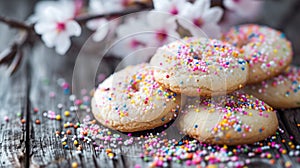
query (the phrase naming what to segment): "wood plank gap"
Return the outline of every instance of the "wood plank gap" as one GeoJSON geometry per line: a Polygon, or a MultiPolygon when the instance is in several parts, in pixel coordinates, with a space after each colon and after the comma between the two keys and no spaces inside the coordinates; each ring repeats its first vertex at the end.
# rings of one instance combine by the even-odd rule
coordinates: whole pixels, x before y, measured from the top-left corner
{"type": "Polygon", "coordinates": [[[25,141],[25,151],[26,149],[25,158],[25,167],[28,168],[30,167],[30,152],[31,148],[30,135],[31,114],[31,104],[30,100],[31,86],[31,68],[30,59],[27,59],[26,66],[26,88],[25,103],[26,125],[25,130],[26,134],[25,141]]]}

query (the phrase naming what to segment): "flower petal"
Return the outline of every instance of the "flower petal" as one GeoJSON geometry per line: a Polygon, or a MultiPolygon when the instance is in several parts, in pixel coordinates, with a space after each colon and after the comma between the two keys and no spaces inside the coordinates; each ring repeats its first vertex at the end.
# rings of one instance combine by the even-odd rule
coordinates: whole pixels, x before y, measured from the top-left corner
{"type": "Polygon", "coordinates": [[[203,17],[206,22],[215,23],[219,22],[221,18],[223,15],[223,10],[219,7],[214,7],[210,9],[203,14],[203,17]]]}
{"type": "Polygon", "coordinates": [[[105,38],[109,31],[109,26],[110,25],[106,24],[102,26],[97,29],[93,36],[93,40],[97,42],[101,41],[105,38]]]}
{"type": "Polygon", "coordinates": [[[172,19],[171,21],[174,21],[175,24],[175,16],[170,15],[169,13],[157,11],[152,11],[147,14],[147,23],[151,26],[149,27],[157,29],[159,28],[163,28],[167,20],[172,19]]]}
{"type": "Polygon", "coordinates": [[[210,7],[210,0],[196,0],[196,1],[193,6],[196,8],[199,13],[201,13],[200,17],[206,10],[208,10],[210,7]]]}
{"type": "Polygon", "coordinates": [[[57,36],[55,45],[56,49],[55,47],[57,53],[61,55],[64,55],[70,47],[71,45],[71,41],[67,33],[61,33],[57,36]]]}
{"type": "Polygon", "coordinates": [[[55,41],[57,36],[58,35],[56,31],[49,31],[51,32],[44,33],[41,38],[42,38],[42,40],[45,44],[47,47],[51,48],[55,45],[55,41]]]}
{"type": "Polygon", "coordinates": [[[172,3],[168,0],[162,0],[164,1],[160,0],[153,0],[153,3],[155,10],[158,10],[167,12],[168,8],[171,4],[172,3]]]}
{"type": "Polygon", "coordinates": [[[62,12],[57,8],[50,6],[51,7],[47,7],[44,12],[40,19],[43,20],[45,20],[55,22],[60,22],[66,18],[62,17],[64,16],[62,12]]]}
{"type": "Polygon", "coordinates": [[[66,26],[66,30],[69,36],[80,36],[81,32],[81,28],[79,24],[75,21],[73,20],[69,20],[71,21],[67,21],[66,26]]]}
{"type": "Polygon", "coordinates": [[[34,25],[34,29],[37,34],[43,34],[51,31],[55,31],[55,23],[51,22],[39,22],[34,25]]]}

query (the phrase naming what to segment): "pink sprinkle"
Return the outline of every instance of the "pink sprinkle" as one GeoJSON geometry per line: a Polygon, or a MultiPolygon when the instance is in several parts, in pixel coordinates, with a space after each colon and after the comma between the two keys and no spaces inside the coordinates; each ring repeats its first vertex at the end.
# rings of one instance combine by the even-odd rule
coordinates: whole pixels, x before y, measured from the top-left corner
{"type": "Polygon", "coordinates": [[[5,116],[4,119],[7,123],[9,121],[9,117],[7,116],[5,116]]]}
{"type": "Polygon", "coordinates": [[[142,167],[138,164],[133,167],[135,168],[140,168],[142,167]]]}
{"type": "Polygon", "coordinates": [[[68,89],[70,87],[68,83],[64,82],[62,85],[63,90],[64,89],[68,89]]]}
{"type": "Polygon", "coordinates": [[[81,105],[82,104],[82,100],[78,99],[76,100],[75,101],[75,105],[81,105]]]}
{"type": "Polygon", "coordinates": [[[50,92],[49,95],[50,98],[54,98],[56,96],[55,92],[50,92]]]}

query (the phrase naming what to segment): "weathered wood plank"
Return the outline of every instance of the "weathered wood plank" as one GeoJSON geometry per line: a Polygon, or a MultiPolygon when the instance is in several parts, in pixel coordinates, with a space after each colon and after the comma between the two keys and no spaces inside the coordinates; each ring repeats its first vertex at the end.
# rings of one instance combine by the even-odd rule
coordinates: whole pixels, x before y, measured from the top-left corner
{"type": "Polygon", "coordinates": [[[25,110],[26,85],[27,80],[26,77],[26,72],[23,65],[20,71],[12,77],[6,76],[5,71],[0,72],[0,80],[1,78],[0,87],[1,102],[0,111],[0,158],[0,166],[8,166],[21,167],[25,158],[25,136],[26,138],[25,127],[21,123],[21,117],[25,110]]]}

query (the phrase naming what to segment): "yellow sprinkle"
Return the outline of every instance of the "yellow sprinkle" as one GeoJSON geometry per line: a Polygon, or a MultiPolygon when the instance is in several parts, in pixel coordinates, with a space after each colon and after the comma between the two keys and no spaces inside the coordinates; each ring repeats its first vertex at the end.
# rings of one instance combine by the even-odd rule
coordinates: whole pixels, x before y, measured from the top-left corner
{"type": "Polygon", "coordinates": [[[267,154],[267,158],[269,159],[273,157],[272,156],[269,152],[269,154],[267,154]]]}
{"type": "Polygon", "coordinates": [[[61,120],[61,116],[60,115],[56,115],[56,120],[61,120]]]}
{"type": "Polygon", "coordinates": [[[214,164],[210,164],[212,165],[208,165],[207,168],[217,168],[218,166],[214,164]]]}
{"type": "Polygon", "coordinates": [[[73,144],[76,145],[78,145],[78,141],[76,140],[74,140],[73,144]]]}
{"type": "Polygon", "coordinates": [[[112,153],[108,153],[108,157],[111,158],[115,157],[114,156],[114,154],[112,153]]]}
{"type": "Polygon", "coordinates": [[[283,151],[280,153],[285,154],[287,153],[287,150],[283,149],[285,150],[281,150],[283,151]]]}
{"type": "Polygon", "coordinates": [[[65,111],[64,114],[66,117],[70,116],[70,111],[65,111]]]}
{"type": "Polygon", "coordinates": [[[215,109],[211,109],[207,112],[211,113],[215,111],[215,109]]]}
{"type": "Polygon", "coordinates": [[[77,168],[78,167],[78,163],[77,162],[73,162],[72,164],[72,168],[77,168]]]}
{"type": "Polygon", "coordinates": [[[279,51],[276,49],[274,49],[273,52],[276,53],[279,51]]]}
{"type": "Polygon", "coordinates": [[[66,124],[65,122],[64,127],[65,128],[69,127],[69,124],[66,124]]]}
{"type": "Polygon", "coordinates": [[[66,145],[68,143],[64,141],[63,143],[62,141],[62,145],[66,145]]]}

